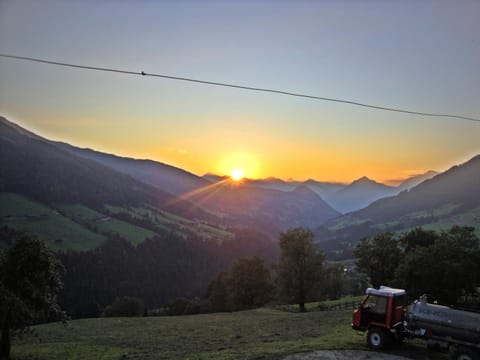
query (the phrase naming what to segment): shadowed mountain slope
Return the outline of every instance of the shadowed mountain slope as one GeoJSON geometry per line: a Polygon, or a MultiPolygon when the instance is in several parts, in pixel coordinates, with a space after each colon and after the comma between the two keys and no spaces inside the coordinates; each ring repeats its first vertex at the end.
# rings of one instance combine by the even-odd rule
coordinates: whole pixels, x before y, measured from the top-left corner
{"type": "Polygon", "coordinates": [[[462,165],[455,166],[443,173],[423,182],[410,190],[406,190],[395,196],[377,200],[366,208],[350,213],[328,222],[316,230],[317,240],[325,243],[325,248],[338,250],[351,248],[352,244],[366,236],[370,236],[387,231],[407,231],[419,226],[434,230],[445,230],[454,225],[473,226],[480,230],[480,154],[462,165]]]}
{"type": "Polygon", "coordinates": [[[317,227],[325,221],[340,215],[305,185],[288,192],[268,189],[245,184],[233,186],[228,180],[223,180],[223,185],[219,186],[183,170],[152,161],[123,158],[87,149],[80,149],[68,144],[55,142],[44,139],[2,118],[0,124],[0,171],[2,176],[1,191],[24,195],[41,203],[50,205],[63,204],[82,204],[102,212],[107,204],[129,208],[146,206],[173,212],[192,220],[198,219],[221,226],[248,227],[267,232],[274,236],[281,230],[297,226],[317,227]],[[180,195],[175,197],[170,192],[180,195]]]}
{"type": "Polygon", "coordinates": [[[402,182],[397,188],[400,191],[407,190],[412,188],[420,184],[425,181],[430,179],[439,174],[435,171],[428,171],[426,173],[411,177],[402,182]]]}
{"type": "Polygon", "coordinates": [[[130,176],[145,183],[153,186],[161,190],[175,195],[179,195],[207,185],[208,181],[186,171],[175,167],[151,160],[141,160],[116,156],[117,155],[108,154],[89,149],[83,149],[64,143],[55,143],[62,149],[76,156],[92,160],[119,172],[130,176]]]}
{"type": "Polygon", "coordinates": [[[173,201],[174,196],[153,186],[140,181],[93,160],[77,156],[59,147],[57,143],[44,139],[0,117],[0,191],[21,194],[47,205],[64,204],[82,204],[95,209],[103,208],[107,205],[130,207],[135,207],[146,205],[166,210],[190,218],[196,218],[210,220],[216,220],[212,215],[186,201],[173,201]]]}
{"type": "Polygon", "coordinates": [[[274,231],[283,230],[291,227],[304,226],[313,228],[329,219],[336,217],[340,214],[322,200],[318,195],[306,186],[301,186],[289,192],[282,191],[235,183],[227,179],[217,183],[207,190],[189,197],[189,200],[212,211],[229,223],[239,221],[243,224],[251,225],[255,224],[274,231]]]}
{"type": "Polygon", "coordinates": [[[431,179],[425,181],[413,188],[402,192],[394,197],[380,200],[372,204],[366,208],[350,215],[358,218],[373,219],[380,221],[390,220],[409,213],[423,211],[429,211],[448,204],[456,205],[464,210],[471,209],[480,206],[480,155],[461,165],[455,166],[445,172],[438,175],[431,179]]]}
{"type": "Polygon", "coordinates": [[[396,193],[397,189],[376,182],[366,177],[359,178],[344,188],[327,196],[326,201],[330,203],[334,208],[343,213],[345,213],[366,207],[374,201],[384,197],[390,196],[396,193]]]}
{"type": "Polygon", "coordinates": [[[98,206],[106,203],[114,205],[137,205],[144,202],[162,202],[170,199],[170,195],[139,182],[128,176],[114,171],[96,162],[74,156],[60,149],[53,144],[9,122],[5,118],[0,118],[0,173],[1,177],[0,190],[23,194],[45,203],[81,203],[92,206],[98,206]]]}

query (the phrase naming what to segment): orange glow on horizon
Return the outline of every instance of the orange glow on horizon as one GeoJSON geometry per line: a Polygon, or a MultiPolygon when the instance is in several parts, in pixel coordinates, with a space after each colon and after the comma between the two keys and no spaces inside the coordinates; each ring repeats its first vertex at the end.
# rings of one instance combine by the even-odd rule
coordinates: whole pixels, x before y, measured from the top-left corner
{"type": "Polygon", "coordinates": [[[231,177],[233,181],[239,181],[246,177],[249,178],[257,178],[261,175],[258,157],[255,156],[248,152],[238,152],[234,153],[226,154],[225,153],[218,163],[217,168],[217,172],[219,172],[219,175],[227,175],[231,177]]]}
{"type": "Polygon", "coordinates": [[[182,128],[182,138],[167,137],[168,132],[161,128],[160,124],[148,123],[148,134],[143,133],[144,127],[132,128],[128,126],[119,127],[114,118],[105,117],[105,119],[73,117],[71,122],[54,119],[42,118],[36,122],[23,120],[18,116],[9,115],[8,119],[43,137],[56,141],[63,141],[79,147],[92,149],[125,157],[141,159],[150,159],[185,170],[199,176],[209,173],[231,177],[233,169],[243,169],[243,178],[254,179],[263,179],[272,177],[284,180],[305,181],[311,179],[321,182],[336,182],[348,184],[363,176],[388,185],[396,185],[412,176],[424,173],[430,170],[441,172],[448,170],[452,166],[463,163],[476,155],[479,151],[459,152],[448,157],[440,151],[430,152],[423,148],[422,157],[416,156],[415,149],[404,148],[402,135],[393,139],[371,138],[362,138],[361,145],[355,144],[355,138],[347,138],[342,142],[335,140],[343,137],[336,134],[318,141],[307,136],[300,137],[295,134],[284,135],[273,131],[265,135],[259,128],[252,136],[249,132],[248,141],[231,129],[225,133],[214,131],[203,136],[198,135],[200,129],[194,127],[191,134],[189,128],[182,128]],[[95,126],[102,131],[91,131],[95,126]],[[392,148],[394,153],[384,150],[392,148]],[[107,129],[116,129],[113,133],[107,129]]]}

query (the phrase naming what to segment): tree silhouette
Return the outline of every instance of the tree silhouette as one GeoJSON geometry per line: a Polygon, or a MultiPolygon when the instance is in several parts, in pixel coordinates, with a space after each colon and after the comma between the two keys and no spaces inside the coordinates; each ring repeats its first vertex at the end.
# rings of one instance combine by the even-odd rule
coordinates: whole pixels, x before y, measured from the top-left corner
{"type": "Polygon", "coordinates": [[[381,285],[390,285],[394,280],[396,271],[402,259],[402,253],[398,242],[394,237],[393,233],[387,232],[371,238],[363,238],[358,244],[353,254],[357,260],[356,264],[358,271],[365,274],[369,277],[370,281],[375,288],[381,285]]]}
{"type": "MultiPolygon", "coordinates": [[[[454,226],[450,230],[435,234],[435,240],[430,243],[421,242],[422,236],[418,240],[419,245],[406,251],[403,261],[396,274],[397,282],[408,289],[410,296],[417,297],[426,293],[432,296],[442,303],[449,305],[457,304],[462,295],[474,294],[480,281],[480,242],[473,229],[475,228],[454,226]]],[[[421,231],[416,233],[421,235],[421,231]]]]}
{"type": "Polygon", "coordinates": [[[234,309],[241,309],[257,307],[263,305],[269,301],[272,297],[274,287],[271,278],[270,271],[266,266],[262,258],[255,256],[250,258],[240,258],[235,261],[229,272],[228,283],[228,287],[234,309]]]}
{"type": "Polygon", "coordinates": [[[301,312],[305,311],[305,303],[310,295],[319,287],[323,274],[323,267],[324,255],[318,250],[313,241],[314,234],[309,230],[301,228],[294,228],[280,234],[280,257],[278,265],[278,280],[280,293],[288,299],[298,304],[301,312]]]}
{"type": "Polygon", "coordinates": [[[23,235],[9,248],[1,254],[0,263],[0,322],[2,335],[0,353],[0,359],[9,359],[10,353],[10,337],[12,329],[22,331],[30,325],[48,320],[65,318],[57,303],[56,295],[61,286],[60,273],[63,267],[52,252],[43,241],[27,235],[23,235]]]}

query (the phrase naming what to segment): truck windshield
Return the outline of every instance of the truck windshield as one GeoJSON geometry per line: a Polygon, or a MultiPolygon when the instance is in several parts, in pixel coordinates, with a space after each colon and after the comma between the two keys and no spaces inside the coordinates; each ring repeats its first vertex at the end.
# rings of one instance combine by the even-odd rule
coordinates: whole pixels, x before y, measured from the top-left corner
{"type": "Polygon", "coordinates": [[[379,296],[373,295],[369,295],[369,296],[364,303],[363,302],[362,308],[376,314],[386,314],[387,298],[379,296]]]}

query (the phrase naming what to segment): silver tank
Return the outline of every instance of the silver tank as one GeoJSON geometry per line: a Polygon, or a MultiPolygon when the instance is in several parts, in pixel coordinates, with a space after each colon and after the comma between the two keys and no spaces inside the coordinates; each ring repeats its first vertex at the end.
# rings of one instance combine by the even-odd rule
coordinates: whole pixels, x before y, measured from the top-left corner
{"type": "Polygon", "coordinates": [[[480,345],[480,313],[471,312],[453,309],[448,307],[429,303],[422,301],[416,301],[408,307],[407,316],[408,328],[413,331],[424,329],[428,332],[429,330],[434,335],[444,337],[452,337],[452,340],[456,340],[468,342],[480,345]]]}

